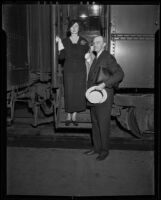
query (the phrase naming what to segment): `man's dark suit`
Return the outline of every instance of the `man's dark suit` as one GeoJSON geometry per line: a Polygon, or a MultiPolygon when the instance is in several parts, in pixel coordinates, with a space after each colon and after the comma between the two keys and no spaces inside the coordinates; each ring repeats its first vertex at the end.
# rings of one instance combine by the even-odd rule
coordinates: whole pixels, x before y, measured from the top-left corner
{"type": "Polygon", "coordinates": [[[95,58],[92,64],[88,75],[87,88],[89,88],[95,85],[97,86],[96,81],[98,74],[99,68],[101,67],[106,71],[107,71],[110,76],[111,77],[108,76],[106,80],[102,81],[106,84],[105,88],[107,92],[108,96],[107,100],[104,103],[100,104],[96,104],[90,105],[91,114],[92,128],[92,132],[94,148],[94,151],[98,153],[105,152],[103,151],[109,152],[109,143],[110,129],[111,111],[114,98],[114,87],[115,87],[117,83],[121,82],[124,76],[124,73],[121,68],[116,61],[116,60],[108,51],[104,50],[99,56],[98,59],[95,58]]]}

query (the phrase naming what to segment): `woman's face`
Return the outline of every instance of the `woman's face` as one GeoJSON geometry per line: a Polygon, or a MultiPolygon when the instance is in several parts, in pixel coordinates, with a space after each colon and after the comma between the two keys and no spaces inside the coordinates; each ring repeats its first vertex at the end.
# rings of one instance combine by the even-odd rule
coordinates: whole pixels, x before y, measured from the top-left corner
{"type": "Polygon", "coordinates": [[[72,27],[70,28],[71,34],[75,34],[78,33],[79,29],[79,27],[78,23],[74,23],[72,27]]]}

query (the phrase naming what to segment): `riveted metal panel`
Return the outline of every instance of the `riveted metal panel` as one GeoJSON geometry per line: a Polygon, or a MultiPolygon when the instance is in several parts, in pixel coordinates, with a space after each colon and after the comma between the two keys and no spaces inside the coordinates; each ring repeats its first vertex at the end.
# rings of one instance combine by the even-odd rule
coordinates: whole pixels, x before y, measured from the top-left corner
{"type": "Polygon", "coordinates": [[[122,67],[125,73],[125,77],[123,81],[120,85],[120,87],[131,88],[154,88],[154,35],[158,27],[159,18],[158,5],[112,5],[111,8],[111,52],[116,58],[118,62],[122,67]]]}
{"type": "Polygon", "coordinates": [[[130,33],[149,34],[154,34],[157,29],[158,19],[159,21],[158,14],[158,5],[112,5],[111,8],[111,21],[112,25],[111,30],[112,33],[116,32],[117,33],[130,33]]]}
{"type": "Polygon", "coordinates": [[[117,40],[119,41],[115,41],[115,56],[118,62],[124,70],[125,76],[123,81],[120,85],[120,87],[133,88],[153,88],[154,86],[154,42],[153,40],[145,41],[144,40],[138,41],[130,40],[132,41],[121,41],[117,40]]]}

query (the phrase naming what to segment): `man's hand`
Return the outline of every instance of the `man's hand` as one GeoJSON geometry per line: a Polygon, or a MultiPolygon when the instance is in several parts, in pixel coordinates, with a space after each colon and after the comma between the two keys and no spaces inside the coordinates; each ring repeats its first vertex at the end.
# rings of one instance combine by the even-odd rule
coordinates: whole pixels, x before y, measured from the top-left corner
{"type": "Polygon", "coordinates": [[[90,46],[89,52],[92,53],[94,50],[94,46],[90,46]]]}
{"type": "Polygon", "coordinates": [[[103,90],[105,87],[105,83],[104,82],[96,86],[95,87],[96,90],[103,90]]]}

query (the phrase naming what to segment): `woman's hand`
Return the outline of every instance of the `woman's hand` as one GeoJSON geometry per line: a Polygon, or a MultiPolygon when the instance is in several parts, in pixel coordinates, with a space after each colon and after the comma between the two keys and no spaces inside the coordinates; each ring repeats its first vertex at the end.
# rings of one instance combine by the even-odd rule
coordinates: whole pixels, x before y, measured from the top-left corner
{"type": "Polygon", "coordinates": [[[64,49],[64,46],[59,36],[56,36],[56,43],[58,43],[58,50],[60,51],[64,49]]]}
{"type": "Polygon", "coordinates": [[[59,36],[56,36],[56,43],[59,42],[61,42],[61,40],[59,36]]]}

